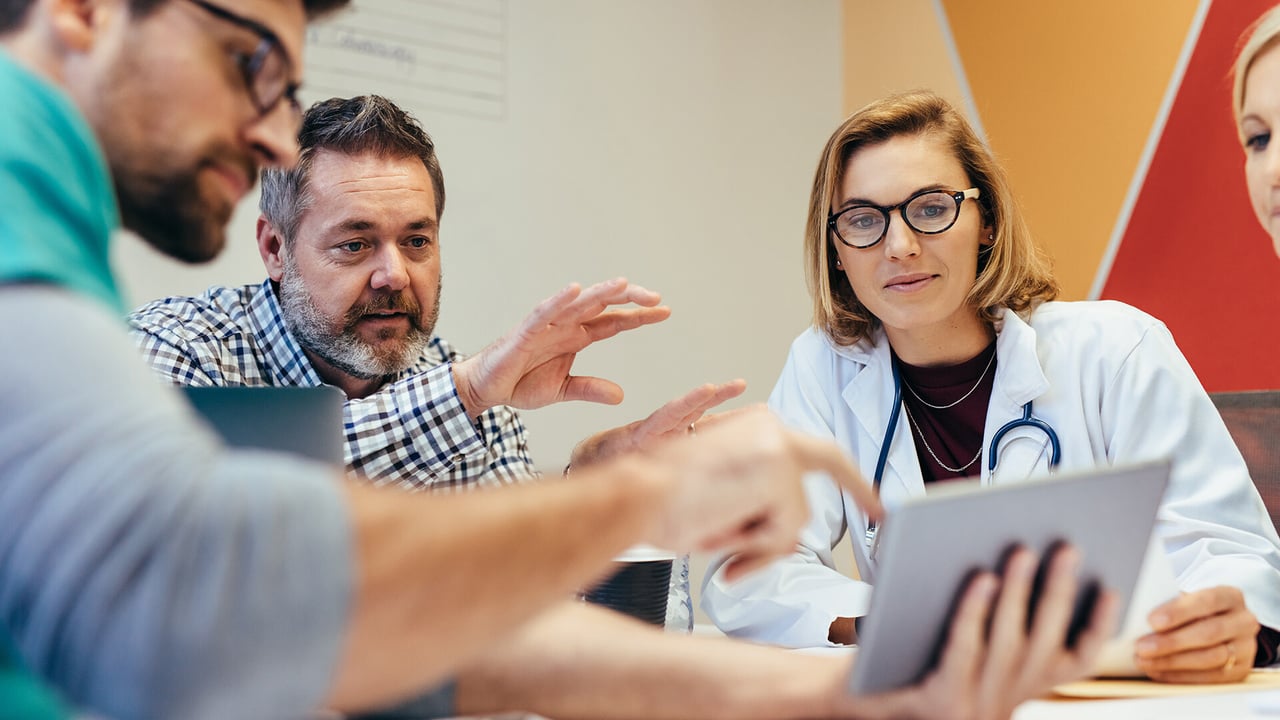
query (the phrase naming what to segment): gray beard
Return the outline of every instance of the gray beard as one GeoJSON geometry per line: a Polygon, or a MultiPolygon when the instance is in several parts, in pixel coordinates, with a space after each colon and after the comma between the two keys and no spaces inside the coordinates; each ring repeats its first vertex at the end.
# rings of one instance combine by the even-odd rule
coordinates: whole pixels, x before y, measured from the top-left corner
{"type": "Polygon", "coordinates": [[[285,252],[285,269],[279,284],[279,298],[283,317],[286,327],[301,346],[341,372],[358,379],[369,380],[394,376],[409,368],[423,353],[430,340],[438,314],[440,294],[437,287],[437,301],[426,324],[420,324],[418,317],[410,317],[411,326],[399,351],[380,351],[356,335],[354,319],[343,318],[341,327],[335,331],[332,322],[321,313],[308,290],[298,277],[293,259],[285,252]]]}

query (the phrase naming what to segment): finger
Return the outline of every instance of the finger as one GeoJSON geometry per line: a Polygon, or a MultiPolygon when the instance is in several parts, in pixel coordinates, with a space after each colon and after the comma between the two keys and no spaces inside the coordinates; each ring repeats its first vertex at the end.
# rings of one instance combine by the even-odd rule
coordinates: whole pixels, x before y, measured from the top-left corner
{"type": "Polygon", "coordinates": [[[581,401],[612,405],[616,405],[622,402],[624,395],[622,388],[614,382],[601,378],[589,376],[568,376],[562,384],[558,401],[581,401]]]}
{"type": "Polygon", "coordinates": [[[1153,633],[1140,638],[1136,644],[1136,653],[1139,658],[1156,658],[1209,647],[1228,642],[1238,637],[1254,636],[1257,631],[1257,619],[1245,609],[1200,618],[1169,631],[1153,633]]]}
{"type": "Polygon", "coordinates": [[[999,595],[995,602],[989,627],[988,651],[980,673],[979,695],[981,707],[997,707],[1002,705],[1009,688],[1017,686],[1015,680],[1022,674],[1039,672],[1031,667],[1025,652],[1027,645],[1027,613],[1037,564],[1036,557],[1026,549],[1018,549],[1009,555],[1005,564],[999,595]]]}
{"type": "Polygon", "coordinates": [[[576,283],[572,283],[555,294],[539,303],[530,313],[521,324],[520,329],[525,334],[536,333],[544,329],[579,297],[582,292],[581,286],[576,283]]]}
{"type": "Polygon", "coordinates": [[[1043,590],[1033,611],[1033,622],[1030,634],[1028,662],[1035,672],[1047,667],[1061,653],[1065,652],[1067,637],[1076,602],[1079,585],[1077,573],[1080,563],[1080,554],[1074,547],[1061,547],[1056,550],[1050,559],[1046,581],[1043,590]]]}
{"type": "Polygon", "coordinates": [[[612,305],[632,303],[644,307],[657,306],[662,300],[660,294],[640,286],[629,283],[625,278],[616,278],[587,287],[581,294],[567,309],[571,316],[583,320],[596,316],[612,305]]]}
{"type": "Polygon", "coordinates": [[[669,307],[661,306],[650,308],[639,308],[615,310],[599,314],[592,319],[581,323],[581,327],[585,330],[589,342],[595,342],[610,338],[620,333],[664,321],[670,317],[671,311],[669,307]]]}
{"type": "Polygon", "coordinates": [[[1164,673],[1178,671],[1222,671],[1234,655],[1238,664],[1241,660],[1243,646],[1224,642],[1205,648],[1198,648],[1161,657],[1151,658],[1142,658],[1138,660],[1139,668],[1149,674],[1153,672],[1164,673]]]}
{"type": "Polygon", "coordinates": [[[746,385],[745,381],[740,379],[720,385],[705,385],[698,389],[696,398],[692,392],[689,398],[692,404],[688,407],[686,413],[677,420],[669,424],[663,431],[686,431],[692,423],[703,422],[705,428],[713,426],[719,416],[705,414],[710,410],[726,401],[737,397],[745,391],[746,385]]]}
{"type": "Polygon", "coordinates": [[[1109,639],[1115,635],[1119,613],[1119,596],[1110,590],[1104,590],[1097,596],[1088,624],[1077,636],[1074,650],[1076,661],[1073,667],[1065,668],[1070,677],[1056,678],[1061,682],[1087,673],[1094,665],[1098,656],[1109,639]]]}
{"type": "Polygon", "coordinates": [[[838,446],[831,442],[788,430],[787,435],[798,462],[806,469],[826,472],[837,484],[850,493],[858,506],[873,519],[883,519],[884,510],[875,492],[838,446]]]}
{"type": "Polygon", "coordinates": [[[1150,678],[1160,682],[1198,684],[1236,682],[1244,681],[1252,673],[1252,662],[1245,659],[1253,657],[1251,653],[1243,657],[1238,650],[1235,663],[1229,662],[1229,652],[1224,656],[1228,659],[1217,667],[1208,669],[1194,670],[1149,670],[1139,665],[1150,678]]]}
{"type": "Polygon", "coordinates": [[[684,431],[693,420],[687,418],[700,414],[699,408],[704,404],[707,398],[714,396],[716,389],[716,385],[706,384],[668,402],[656,410],[641,423],[641,432],[649,436],[654,436],[675,430],[684,431]]]}
{"type": "Polygon", "coordinates": [[[1245,607],[1243,595],[1239,589],[1225,586],[1218,586],[1184,594],[1158,607],[1149,614],[1148,620],[1154,630],[1160,632],[1193,622],[1207,616],[1245,607]]]}
{"type": "Polygon", "coordinates": [[[1036,567],[1036,558],[1031,552],[1020,548],[1011,553],[1007,560],[1003,574],[1000,593],[995,605],[990,628],[990,648],[985,669],[986,679],[1001,684],[1007,683],[1014,663],[1019,660],[1026,643],[1027,613],[1036,567]]]}
{"type": "Polygon", "coordinates": [[[986,655],[987,646],[984,640],[988,615],[996,595],[998,585],[994,577],[985,571],[974,577],[964,591],[947,634],[947,642],[942,654],[938,672],[948,686],[965,688],[974,686],[978,670],[986,655]]]}
{"type": "MultiPolygon", "coordinates": [[[[746,390],[746,380],[737,379],[714,387],[714,392],[698,406],[697,411],[699,416],[729,400],[739,397],[746,390]]],[[[698,418],[692,418],[691,422],[698,418]]]]}

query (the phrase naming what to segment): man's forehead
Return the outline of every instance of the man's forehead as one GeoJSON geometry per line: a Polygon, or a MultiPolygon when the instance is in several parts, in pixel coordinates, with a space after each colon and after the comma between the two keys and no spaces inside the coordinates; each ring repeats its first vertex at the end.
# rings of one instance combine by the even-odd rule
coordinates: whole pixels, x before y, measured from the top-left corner
{"type": "Polygon", "coordinates": [[[320,150],[314,155],[308,184],[315,201],[306,213],[325,225],[344,226],[356,221],[412,229],[429,229],[436,226],[438,219],[433,180],[420,159],[413,156],[389,156],[371,152],[350,154],[333,150],[320,150]],[[395,209],[394,218],[380,214],[366,216],[369,207],[387,206],[389,202],[395,209]]]}

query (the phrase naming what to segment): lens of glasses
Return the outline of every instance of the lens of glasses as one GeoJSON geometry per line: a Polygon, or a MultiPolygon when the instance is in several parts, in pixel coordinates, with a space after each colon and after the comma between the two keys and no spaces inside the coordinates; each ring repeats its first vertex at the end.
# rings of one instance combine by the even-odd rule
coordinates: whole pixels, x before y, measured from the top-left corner
{"type": "Polygon", "coordinates": [[[845,212],[837,217],[836,229],[841,239],[856,247],[863,247],[876,243],[885,231],[886,217],[880,209],[871,207],[855,207],[845,212]]]}
{"type": "Polygon", "coordinates": [[[939,191],[922,194],[912,199],[904,209],[904,217],[911,227],[922,233],[935,233],[943,231],[950,227],[958,217],[959,205],[950,193],[939,191]]]}
{"type": "Polygon", "coordinates": [[[275,44],[264,40],[264,46],[256,52],[250,66],[251,84],[252,92],[261,112],[271,111],[286,93],[289,85],[288,66],[282,50],[275,44]]]}

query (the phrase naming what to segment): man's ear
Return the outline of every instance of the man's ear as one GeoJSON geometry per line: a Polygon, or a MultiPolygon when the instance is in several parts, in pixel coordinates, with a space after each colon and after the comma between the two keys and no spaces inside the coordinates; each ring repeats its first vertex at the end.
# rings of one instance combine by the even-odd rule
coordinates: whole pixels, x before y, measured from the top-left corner
{"type": "Polygon", "coordinates": [[[265,217],[260,215],[257,221],[257,244],[262,260],[270,278],[275,282],[279,282],[283,276],[284,262],[282,254],[284,250],[284,240],[274,227],[265,217]]]}
{"type": "Polygon", "coordinates": [[[68,50],[80,53],[88,52],[94,44],[96,35],[111,13],[124,13],[123,0],[48,0],[50,27],[59,44],[68,50]]]}

